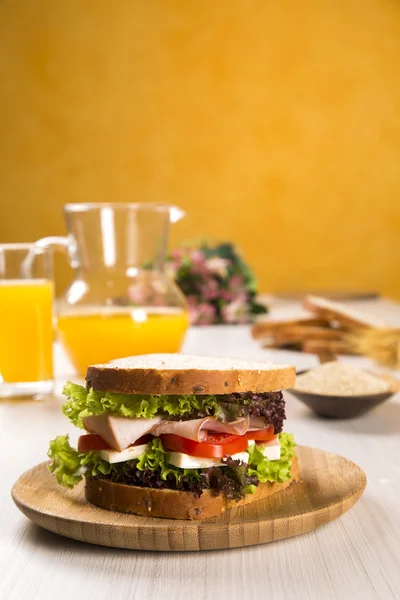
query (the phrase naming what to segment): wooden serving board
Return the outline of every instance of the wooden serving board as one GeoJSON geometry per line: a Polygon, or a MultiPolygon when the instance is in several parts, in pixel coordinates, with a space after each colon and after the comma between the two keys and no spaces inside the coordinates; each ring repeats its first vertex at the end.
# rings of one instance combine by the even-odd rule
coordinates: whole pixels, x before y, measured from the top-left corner
{"type": "Polygon", "coordinates": [[[42,463],[24,473],[13,486],[12,497],[18,508],[33,522],[46,529],[72,539],[105,546],[133,549],[165,551],[189,551],[219,549],[247,546],[279,540],[308,532],[339,517],[353,506],[363,493],[366,485],[366,477],[363,471],[355,464],[342,457],[319,450],[301,446],[297,448],[300,461],[302,482],[291,485],[282,492],[244,507],[228,510],[223,516],[202,521],[182,521],[142,517],[109,511],[94,506],[85,501],[83,483],[72,490],[67,490],[57,485],[55,477],[51,475],[47,468],[48,463],[42,463]]]}

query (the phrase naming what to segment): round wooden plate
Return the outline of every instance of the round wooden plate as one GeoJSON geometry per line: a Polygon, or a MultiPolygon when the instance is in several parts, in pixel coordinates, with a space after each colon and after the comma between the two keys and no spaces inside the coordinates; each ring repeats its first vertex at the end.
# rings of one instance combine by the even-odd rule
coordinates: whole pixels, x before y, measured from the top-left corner
{"type": "Polygon", "coordinates": [[[363,471],[355,464],[342,457],[319,450],[301,446],[297,448],[301,467],[301,482],[293,484],[283,491],[268,498],[243,507],[226,511],[223,516],[202,521],[182,521],[142,517],[104,510],[89,504],[84,497],[83,482],[73,490],[67,490],[57,485],[56,480],[47,469],[47,463],[40,464],[24,473],[13,486],[12,497],[17,506],[27,517],[40,526],[51,531],[73,539],[99,545],[140,550],[186,551],[220,549],[247,546],[279,540],[310,531],[337,518],[352,507],[362,494],[366,485],[366,477],[363,471]]]}

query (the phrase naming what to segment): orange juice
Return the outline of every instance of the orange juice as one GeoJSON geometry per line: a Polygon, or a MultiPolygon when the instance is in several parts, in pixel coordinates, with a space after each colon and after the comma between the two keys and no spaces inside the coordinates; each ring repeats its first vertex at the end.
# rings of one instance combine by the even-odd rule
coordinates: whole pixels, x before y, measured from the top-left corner
{"type": "Polygon", "coordinates": [[[52,347],[53,337],[52,314],[53,286],[49,280],[22,280],[0,280],[0,382],[8,383],[45,381],[51,379],[53,375],[52,366],[52,347]]]}
{"type": "Polygon", "coordinates": [[[133,308],[129,309],[124,308],[120,311],[114,309],[110,312],[70,314],[59,317],[58,322],[58,331],[59,337],[73,365],[81,375],[86,375],[87,365],[107,362],[113,359],[134,355],[159,352],[163,353],[176,352],[180,350],[189,321],[188,312],[180,310],[175,311],[166,309],[159,312],[154,309],[133,308]]]}

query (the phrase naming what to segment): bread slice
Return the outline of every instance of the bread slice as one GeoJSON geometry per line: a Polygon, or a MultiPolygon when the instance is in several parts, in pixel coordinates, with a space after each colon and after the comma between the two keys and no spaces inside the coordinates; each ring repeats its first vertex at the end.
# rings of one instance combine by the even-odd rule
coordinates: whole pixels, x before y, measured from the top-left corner
{"type": "Polygon", "coordinates": [[[281,484],[276,482],[259,484],[254,494],[248,494],[238,502],[226,499],[223,495],[216,496],[209,490],[205,490],[199,498],[190,492],[185,492],[163,489],[144,488],[115,483],[105,479],[97,478],[86,478],[85,495],[87,500],[93,504],[104,509],[127,513],[132,513],[147,517],[156,517],[173,519],[200,520],[221,515],[228,508],[240,507],[258,500],[266,498],[285,489],[292,483],[300,480],[300,469],[297,457],[294,457],[291,470],[291,479],[281,484]]]}
{"type": "Polygon", "coordinates": [[[252,335],[255,339],[262,339],[274,334],[276,331],[285,330],[294,327],[307,327],[311,326],[322,327],[329,327],[329,322],[323,319],[310,317],[300,317],[295,319],[286,319],[257,321],[252,327],[251,331],[252,335]]]}
{"type": "Polygon", "coordinates": [[[303,301],[303,307],[312,312],[319,318],[337,322],[344,326],[357,329],[369,327],[378,328],[385,326],[385,322],[378,318],[364,311],[350,307],[344,303],[335,302],[322,297],[307,295],[303,301]]]}
{"type": "Polygon", "coordinates": [[[280,331],[286,335],[295,337],[299,341],[307,339],[314,339],[333,340],[342,339],[347,330],[339,327],[329,327],[309,326],[298,325],[294,326],[289,326],[280,331]]]}
{"type": "Polygon", "coordinates": [[[315,354],[319,355],[327,352],[335,354],[356,354],[350,343],[345,340],[306,340],[302,342],[302,348],[304,352],[309,353],[315,354]]]}
{"type": "Polygon", "coordinates": [[[151,354],[114,360],[106,364],[88,366],[86,379],[88,389],[130,394],[195,394],[199,395],[214,394],[224,394],[251,391],[256,393],[276,391],[293,387],[295,380],[295,368],[290,366],[261,362],[224,358],[216,358],[175,354],[151,354]]]}
{"type": "Polygon", "coordinates": [[[291,326],[272,332],[270,337],[272,342],[278,345],[289,344],[299,344],[308,340],[322,340],[326,341],[331,340],[339,340],[343,339],[343,330],[338,328],[317,327],[315,326],[305,327],[298,325],[296,326],[291,326]]]}

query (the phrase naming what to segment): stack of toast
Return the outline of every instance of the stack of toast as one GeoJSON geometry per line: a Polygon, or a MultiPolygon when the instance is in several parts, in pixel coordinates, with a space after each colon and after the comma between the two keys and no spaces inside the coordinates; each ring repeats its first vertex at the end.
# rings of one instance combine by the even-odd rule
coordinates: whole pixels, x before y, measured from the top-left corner
{"type": "Polygon", "coordinates": [[[385,327],[385,323],[374,316],[360,310],[350,307],[345,303],[332,301],[323,297],[308,295],[303,300],[303,311],[297,318],[283,319],[274,319],[273,316],[257,321],[252,328],[252,336],[262,343],[262,347],[298,350],[319,355],[323,359],[330,360],[337,354],[352,354],[356,353],[352,344],[349,340],[349,334],[361,329],[385,327]]]}

